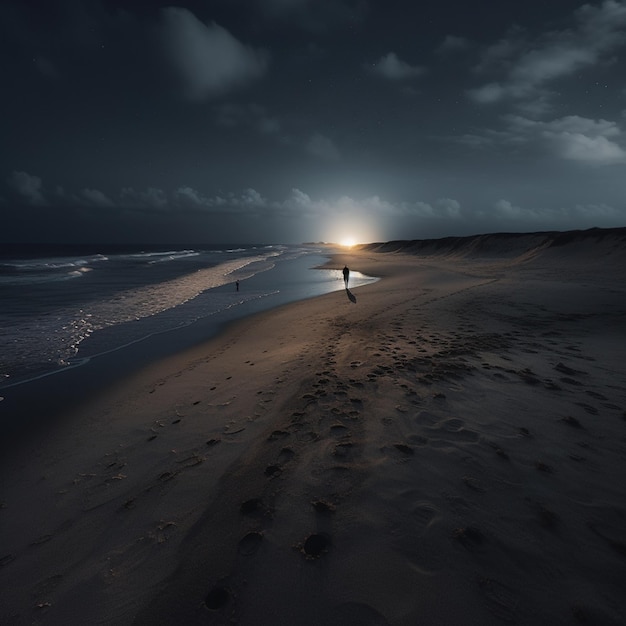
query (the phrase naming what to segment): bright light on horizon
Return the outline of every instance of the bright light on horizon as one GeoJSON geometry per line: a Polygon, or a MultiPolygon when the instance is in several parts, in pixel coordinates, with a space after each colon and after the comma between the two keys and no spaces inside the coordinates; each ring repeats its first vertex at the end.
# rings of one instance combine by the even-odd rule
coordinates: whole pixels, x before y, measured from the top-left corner
{"type": "Polygon", "coordinates": [[[330,221],[320,232],[322,242],[323,241],[331,242],[346,249],[350,249],[357,246],[371,242],[381,240],[381,236],[372,220],[361,214],[351,213],[339,216],[336,221],[330,221]]]}

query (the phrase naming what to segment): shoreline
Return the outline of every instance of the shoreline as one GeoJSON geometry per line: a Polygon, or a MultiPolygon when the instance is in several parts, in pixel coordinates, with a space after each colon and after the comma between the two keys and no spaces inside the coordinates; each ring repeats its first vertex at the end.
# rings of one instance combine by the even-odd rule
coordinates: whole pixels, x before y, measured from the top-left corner
{"type": "MultiPolygon", "coordinates": [[[[209,312],[209,314],[195,319],[187,320],[183,317],[184,322],[155,330],[146,327],[144,334],[129,333],[122,339],[113,337],[113,347],[109,347],[110,343],[104,345],[94,351],[92,335],[80,340],[80,348],[75,356],[70,358],[68,364],[64,366],[59,365],[54,369],[36,371],[32,374],[9,374],[0,386],[0,394],[5,390],[81,366],[108,353],[121,350],[138,343],[147,342],[152,338],[186,329],[191,326],[203,326],[210,327],[213,320],[223,318],[228,319],[230,311],[238,313],[239,307],[252,310],[242,315],[252,314],[256,309],[263,310],[262,306],[257,306],[257,301],[266,298],[274,298],[279,294],[278,290],[268,292],[258,289],[252,296],[239,302],[230,303],[226,306],[209,312]],[[130,334],[130,341],[126,338],[130,334]]],[[[163,311],[153,314],[99,328],[92,333],[98,336],[116,329],[140,325],[150,318],[158,317],[163,311]]],[[[207,292],[219,295],[233,292],[235,283],[235,276],[230,282],[210,288],[207,292]]],[[[259,281],[255,277],[256,273],[243,279],[249,284],[259,285],[259,281]]],[[[299,265],[303,259],[321,255],[313,253],[308,253],[296,261],[299,265]]],[[[213,324],[216,328],[207,332],[209,336],[219,331],[218,326],[224,322],[213,324]]],[[[177,309],[186,305],[186,301],[164,310],[177,309]]],[[[272,272],[273,268],[259,273],[272,272]]],[[[242,317],[240,313],[233,318],[242,317]]],[[[196,300],[197,296],[191,300],[196,300]]]]}
{"type": "Polygon", "coordinates": [[[502,622],[571,624],[572,620],[619,624],[626,613],[621,591],[626,488],[613,479],[626,471],[623,432],[626,407],[624,283],[615,268],[594,282],[554,265],[428,258],[363,250],[333,256],[325,267],[350,267],[383,279],[354,290],[352,301],[343,290],[289,304],[233,322],[216,337],[175,355],[151,363],[57,422],[45,435],[34,433],[3,458],[0,522],[0,582],[5,590],[0,616],[16,623],[68,624],[79,615],[83,623],[150,624],[218,624],[232,620],[242,624],[405,624],[421,622],[498,624],[502,622]]]}
{"type": "MultiPolygon", "coordinates": [[[[308,286],[305,280],[301,292],[273,293],[270,301],[263,298],[249,300],[233,308],[225,309],[186,325],[172,328],[149,335],[103,352],[82,357],[78,355],[76,363],[0,387],[0,421],[6,435],[12,435],[25,426],[31,415],[37,413],[42,402],[37,398],[43,398],[48,419],[63,412],[74,411],[72,404],[80,405],[88,401],[91,395],[105,393],[108,387],[116,385],[124,378],[156,361],[168,358],[210,341],[231,325],[241,320],[301,299],[317,297],[320,288],[314,281],[308,286]]],[[[324,265],[315,265],[315,257],[330,258],[332,251],[323,254],[306,255],[297,260],[298,265],[310,265],[305,271],[333,269],[324,265]]],[[[265,275],[245,280],[246,286],[253,286],[266,280],[265,275]]],[[[5,436],[2,448],[13,443],[5,436]]]]}

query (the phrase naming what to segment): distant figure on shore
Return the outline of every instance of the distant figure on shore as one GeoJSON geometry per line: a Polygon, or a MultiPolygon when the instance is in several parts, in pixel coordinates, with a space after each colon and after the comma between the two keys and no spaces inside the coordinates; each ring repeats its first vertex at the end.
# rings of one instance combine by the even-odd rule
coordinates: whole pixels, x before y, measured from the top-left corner
{"type": "Polygon", "coordinates": [[[348,267],[346,266],[344,266],[343,271],[343,276],[346,289],[348,289],[349,277],[350,271],[348,267]]]}
{"type": "Polygon", "coordinates": [[[236,280],[236,290],[238,293],[239,289],[239,280],[236,280]]]}

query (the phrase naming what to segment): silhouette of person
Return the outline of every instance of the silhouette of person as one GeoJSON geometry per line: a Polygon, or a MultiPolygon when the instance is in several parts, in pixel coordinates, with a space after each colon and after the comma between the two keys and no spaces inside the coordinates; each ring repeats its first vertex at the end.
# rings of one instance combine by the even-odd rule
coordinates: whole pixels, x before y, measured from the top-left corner
{"type": "Polygon", "coordinates": [[[343,271],[343,276],[346,289],[348,289],[349,276],[350,272],[349,268],[346,266],[344,266],[343,271]]]}
{"type": "Polygon", "coordinates": [[[239,280],[236,280],[236,290],[238,293],[239,289],[239,280]]]}

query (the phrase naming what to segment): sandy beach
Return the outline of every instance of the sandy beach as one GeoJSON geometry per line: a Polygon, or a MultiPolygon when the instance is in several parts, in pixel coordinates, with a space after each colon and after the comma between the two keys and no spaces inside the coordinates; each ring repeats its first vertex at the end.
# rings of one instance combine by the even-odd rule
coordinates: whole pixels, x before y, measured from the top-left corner
{"type": "Polygon", "coordinates": [[[379,625],[624,624],[626,615],[626,228],[611,232],[547,239],[538,235],[413,245],[400,242],[368,246],[332,257],[327,267],[348,267],[382,279],[373,284],[294,303],[238,321],[211,341],[150,365],[57,417],[49,428],[30,432],[4,453],[1,465],[0,507],[0,624],[106,624],[379,625]]]}

